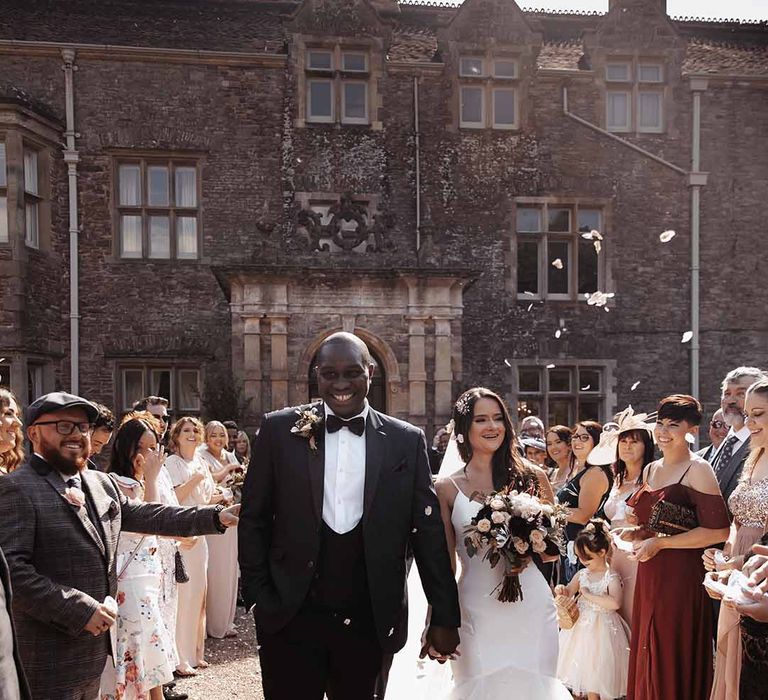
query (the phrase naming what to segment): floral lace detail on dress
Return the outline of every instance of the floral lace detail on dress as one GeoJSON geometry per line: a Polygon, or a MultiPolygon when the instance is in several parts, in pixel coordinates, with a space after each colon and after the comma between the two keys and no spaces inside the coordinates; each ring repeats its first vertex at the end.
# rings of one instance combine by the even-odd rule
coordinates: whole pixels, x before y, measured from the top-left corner
{"type": "Polygon", "coordinates": [[[731,495],[728,502],[729,508],[740,525],[748,527],[763,528],[768,522],[768,477],[755,482],[748,481],[740,483],[731,495]]]}

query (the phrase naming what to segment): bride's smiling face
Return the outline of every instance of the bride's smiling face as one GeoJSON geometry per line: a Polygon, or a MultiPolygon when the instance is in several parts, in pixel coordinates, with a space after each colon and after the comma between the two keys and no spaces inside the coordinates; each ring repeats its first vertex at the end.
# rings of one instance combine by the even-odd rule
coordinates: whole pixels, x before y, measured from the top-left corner
{"type": "Polygon", "coordinates": [[[506,432],[502,410],[498,403],[493,398],[481,397],[474,404],[473,416],[468,437],[471,448],[474,453],[484,452],[493,453],[502,445],[506,432]]]}

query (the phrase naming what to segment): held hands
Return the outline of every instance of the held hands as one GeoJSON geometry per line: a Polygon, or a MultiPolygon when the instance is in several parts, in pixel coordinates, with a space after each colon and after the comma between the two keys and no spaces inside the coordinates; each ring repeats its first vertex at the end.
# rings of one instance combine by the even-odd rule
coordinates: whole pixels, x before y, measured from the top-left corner
{"type": "Polygon", "coordinates": [[[236,504],[222,510],[219,514],[219,519],[222,525],[228,528],[236,526],[239,522],[240,504],[236,504]]]}
{"type": "Polygon", "coordinates": [[[454,660],[461,655],[457,648],[460,640],[459,637],[458,629],[433,625],[430,625],[427,630],[421,651],[419,657],[423,659],[426,655],[432,659],[437,660],[441,664],[448,660],[454,660]]]}
{"type": "Polygon", "coordinates": [[[650,537],[634,544],[634,552],[628,555],[628,558],[640,562],[645,562],[655,557],[662,548],[661,538],[655,537],[650,537]]]}
{"type": "Polygon", "coordinates": [[[94,636],[99,636],[108,630],[115,623],[117,614],[109,607],[101,602],[98,607],[91,617],[87,624],[85,625],[84,630],[90,633],[94,636]]]}

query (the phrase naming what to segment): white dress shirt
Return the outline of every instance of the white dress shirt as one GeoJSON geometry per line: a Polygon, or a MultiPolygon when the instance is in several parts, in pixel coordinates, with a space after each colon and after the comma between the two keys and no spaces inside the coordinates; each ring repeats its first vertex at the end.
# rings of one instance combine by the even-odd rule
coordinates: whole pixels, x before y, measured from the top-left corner
{"type": "Polygon", "coordinates": [[[737,440],[734,444],[732,454],[735,454],[744,444],[750,437],[750,432],[748,427],[745,425],[738,431],[736,431],[731,427],[723,443],[732,436],[736,436],[737,440]]]}
{"type": "MultiPolygon", "coordinates": [[[[335,433],[329,433],[325,427],[325,465],[322,519],[337,534],[343,534],[355,528],[363,516],[366,458],[366,443],[365,434],[357,436],[345,426],[335,433]]],[[[357,415],[367,420],[369,408],[367,400],[363,411],[357,415]]],[[[325,416],[336,414],[325,404],[325,416]]]]}

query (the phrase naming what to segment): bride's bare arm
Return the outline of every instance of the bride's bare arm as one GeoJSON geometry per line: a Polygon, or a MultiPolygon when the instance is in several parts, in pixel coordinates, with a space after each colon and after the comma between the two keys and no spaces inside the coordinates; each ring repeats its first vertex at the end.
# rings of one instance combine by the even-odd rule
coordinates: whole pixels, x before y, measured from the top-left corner
{"type": "Polygon", "coordinates": [[[453,505],[457,494],[457,488],[449,479],[440,479],[436,482],[435,487],[440,505],[441,517],[444,527],[445,533],[451,564],[454,574],[456,573],[456,540],[453,525],[451,519],[453,505]]]}

